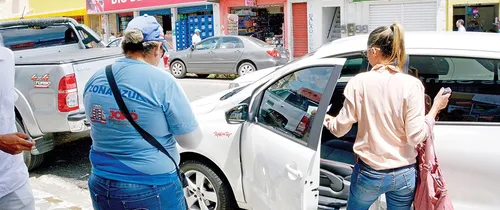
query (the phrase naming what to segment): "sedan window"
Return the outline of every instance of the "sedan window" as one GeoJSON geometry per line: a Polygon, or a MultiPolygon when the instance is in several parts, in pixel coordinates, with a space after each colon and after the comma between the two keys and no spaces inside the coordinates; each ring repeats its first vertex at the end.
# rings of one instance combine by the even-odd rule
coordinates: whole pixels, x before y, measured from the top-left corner
{"type": "Polygon", "coordinates": [[[215,49],[215,46],[216,48],[218,42],[218,38],[214,38],[212,39],[208,39],[201,42],[195,46],[195,49],[198,50],[202,50],[215,49]]]}
{"type": "Polygon", "coordinates": [[[222,40],[222,42],[220,46],[221,49],[230,49],[239,48],[243,48],[244,46],[243,42],[238,38],[234,37],[223,37],[222,40]]]}

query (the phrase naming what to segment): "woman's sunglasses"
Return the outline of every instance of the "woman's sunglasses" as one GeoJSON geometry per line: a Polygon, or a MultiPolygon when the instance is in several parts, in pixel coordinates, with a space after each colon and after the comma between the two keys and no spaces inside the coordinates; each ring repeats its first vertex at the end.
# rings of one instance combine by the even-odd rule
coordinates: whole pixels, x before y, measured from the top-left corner
{"type": "Polygon", "coordinates": [[[361,56],[365,58],[367,58],[367,50],[363,50],[362,52],[361,50],[361,56]]]}

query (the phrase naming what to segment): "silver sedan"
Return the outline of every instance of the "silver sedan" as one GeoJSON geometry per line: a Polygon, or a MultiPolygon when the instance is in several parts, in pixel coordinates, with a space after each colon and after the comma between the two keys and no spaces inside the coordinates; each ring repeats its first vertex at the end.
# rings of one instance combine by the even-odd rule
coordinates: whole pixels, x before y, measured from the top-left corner
{"type": "Polygon", "coordinates": [[[258,70],[286,64],[289,59],[288,52],[282,48],[277,48],[262,41],[251,37],[239,36],[220,36],[208,38],[199,43],[181,51],[174,52],[170,52],[168,56],[168,60],[170,67],[170,72],[177,78],[183,78],[188,72],[197,74],[200,77],[206,77],[210,74],[232,74],[236,73],[241,76],[258,70]]]}

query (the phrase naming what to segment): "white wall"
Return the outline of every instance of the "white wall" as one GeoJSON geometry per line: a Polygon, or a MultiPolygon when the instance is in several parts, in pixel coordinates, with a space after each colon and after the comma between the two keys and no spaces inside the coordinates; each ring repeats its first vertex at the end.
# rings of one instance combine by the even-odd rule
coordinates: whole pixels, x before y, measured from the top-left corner
{"type": "Polygon", "coordinates": [[[17,17],[21,16],[24,8],[26,7],[25,14],[26,14],[30,11],[29,4],[29,0],[0,0],[0,19],[7,18],[17,17]]]}

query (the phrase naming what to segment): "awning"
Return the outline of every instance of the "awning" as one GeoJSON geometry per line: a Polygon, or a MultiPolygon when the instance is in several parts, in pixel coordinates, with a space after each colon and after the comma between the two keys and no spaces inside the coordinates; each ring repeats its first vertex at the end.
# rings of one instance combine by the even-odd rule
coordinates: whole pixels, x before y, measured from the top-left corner
{"type": "MultiPolygon", "coordinates": [[[[60,17],[66,17],[83,16],[87,15],[86,8],[82,8],[80,9],[76,9],[64,11],[59,11],[47,13],[32,14],[26,15],[24,17],[25,19],[38,18],[60,17]]],[[[4,19],[0,19],[0,21],[11,20],[17,20],[21,18],[21,16],[19,16],[17,17],[8,18],[4,19]]]]}

